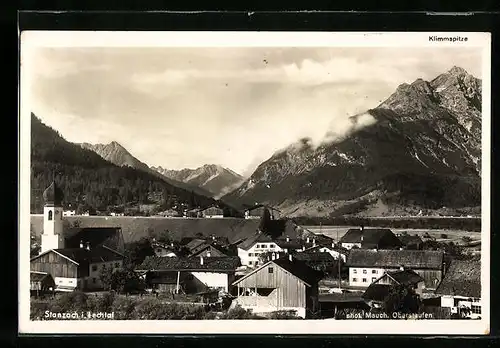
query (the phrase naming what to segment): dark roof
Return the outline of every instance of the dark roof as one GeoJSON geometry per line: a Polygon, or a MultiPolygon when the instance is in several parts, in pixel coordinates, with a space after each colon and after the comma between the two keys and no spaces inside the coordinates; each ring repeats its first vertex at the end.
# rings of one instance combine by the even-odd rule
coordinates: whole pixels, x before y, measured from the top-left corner
{"type": "Polygon", "coordinates": [[[310,267],[303,261],[299,260],[295,257],[292,257],[292,262],[286,257],[279,257],[281,258],[270,261],[281,267],[303,281],[308,284],[312,285],[316,283],[323,277],[322,273],[317,271],[310,267]]]}
{"type": "Polygon", "coordinates": [[[256,205],[249,207],[248,207],[244,210],[251,211],[260,208],[264,207],[270,210],[276,211],[279,212],[281,211],[277,209],[270,206],[269,206],[262,204],[256,204],[256,205]]]}
{"type": "Polygon", "coordinates": [[[255,243],[262,242],[271,242],[273,241],[271,237],[266,234],[262,233],[257,233],[252,236],[248,238],[238,245],[238,248],[245,250],[249,250],[255,243]]]}
{"type": "Polygon", "coordinates": [[[453,295],[480,298],[481,296],[481,261],[463,260],[453,260],[443,279],[436,290],[436,294],[443,295],[453,295]]]}
{"type": "Polygon", "coordinates": [[[327,248],[331,250],[336,251],[340,253],[345,255],[349,254],[349,249],[344,248],[339,245],[338,244],[333,247],[331,245],[325,244],[323,245],[317,245],[313,247],[311,247],[305,250],[305,252],[312,252],[319,249],[323,248],[327,248]]]}
{"type": "Polygon", "coordinates": [[[366,290],[362,296],[363,299],[377,301],[382,302],[386,298],[390,291],[392,287],[391,285],[384,284],[372,283],[366,290]]]}
{"type": "Polygon", "coordinates": [[[65,232],[67,236],[65,238],[65,246],[68,248],[79,248],[81,242],[86,243],[90,243],[91,248],[96,247],[102,245],[106,242],[113,239],[118,237],[121,232],[121,228],[117,227],[88,227],[84,228],[70,228],[65,232]]]}
{"type": "Polygon", "coordinates": [[[46,205],[50,205],[61,206],[64,198],[64,196],[63,192],[55,182],[56,181],[52,181],[52,183],[47,187],[43,193],[43,198],[44,202],[46,205]]]}
{"type": "Polygon", "coordinates": [[[350,302],[348,303],[357,302],[363,302],[363,298],[362,297],[359,293],[355,292],[351,293],[350,292],[346,292],[344,293],[331,293],[320,294],[319,297],[319,302],[337,302],[341,303],[350,302]]]}
{"type": "Polygon", "coordinates": [[[54,249],[54,251],[80,264],[91,263],[95,263],[115,261],[122,260],[124,256],[117,252],[104,246],[99,246],[101,247],[96,247],[89,250],[85,248],[74,248],[54,249]]]}
{"type": "Polygon", "coordinates": [[[398,237],[403,245],[407,245],[416,244],[422,243],[424,241],[417,235],[402,235],[398,237]]]}
{"type": "Polygon", "coordinates": [[[362,230],[359,228],[353,228],[348,230],[344,236],[340,240],[341,243],[361,243],[369,245],[376,245],[380,242],[382,238],[388,234],[394,234],[390,229],[382,228],[365,228],[362,230]],[[361,236],[363,236],[363,242],[361,242],[361,236]]]}
{"type": "Polygon", "coordinates": [[[136,267],[137,270],[165,270],[188,271],[233,271],[241,265],[239,257],[235,256],[219,257],[203,257],[203,264],[201,264],[200,258],[169,258],[152,256],[148,256],[140,266],[136,267]]]}
{"type": "Polygon", "coordinates": [[[39,282],[43,281],[46,277],[50,277],[51,279],[51,275],[47,273],[41,272],[35,272],[31,271],[30,274],[30,282],[39,282]]]}
{"type": "Polygon", "coordinates": [[[283,249],[294,250],[302,249],[303,245],[305,245],[305,243],[299,240],[290,240],[288,243],[285,238],[285,240],[281,239],[276,239],[274,242],[281,248],[283,249]]]}
{"type": "Polygon", "coordinates": [[[402,266],[411,269],[442,269],[444,253],[442,251],[402,250],[382,250],[360,249],[354,249],[349,252],[349,255],[346,261],[346,266],[351,267],[369,267],[392,268],[398,268],[402,266]]]}
{"type": "Polygon", "coordinates": [[[335,260],[329,253],[311,252],[301,252],[294,254],[294,257],[299,260],[301,260],[307,262],[332,262],[335,260]]]}
{"type": "Polygon", "coordinates": [[[405,285],[412,285],[417,284],[425,279],[422,278],[422,277],[415,272],[411,270],[399,270],[401,271],[390,272],[386,273],[386,275],[391,277],[397,282],[400,284],[405,285]]]}
{"type": "Polygon", "coordinates": [[[194,250],[200,246],[205,244],[208,242],[204,239],[198,239],[198,238],[192,240],[184,246],[187,248],[191,251],[192,250],[194,250]]]}

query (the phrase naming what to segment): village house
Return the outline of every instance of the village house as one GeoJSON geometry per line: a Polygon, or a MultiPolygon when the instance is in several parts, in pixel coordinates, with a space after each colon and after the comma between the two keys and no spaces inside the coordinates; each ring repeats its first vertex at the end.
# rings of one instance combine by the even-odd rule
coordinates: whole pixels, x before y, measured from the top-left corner
{"type": "Polygon", "coordinates": [[[76,215],[76,211],[74,210],[65,210],[64,209],[63,214],[64,217],[69,216],[74,216],[76,215]]]}
{"type": "Polygon", "coordinates": [[[403,286],[414,291],[417,296],[422,296],[425,286],[424,279],[414,271],[410,270],[406,270],[402,267],[399,271],[392,271],[385,273],[368,286],[362,297],[367,304],[372,308],[382,308],[385,300],[395,286],[403,286]]]}
{"type": "Polygon", "coordinates": [[[347,259],[348,253],[349,255],[349,250],[337,244],[333,243],[330,244],[332,245],[316,245],[304,250],[304,252],[313,253],[327,253],[329,254],[336,260],[340,259],[345,263],[347,259]]]}
{"type": "Polygon", "coordinates": [[[328,253],[305,252],[295,253],[294,256],[296,259],[304,262],[310,267],[325,274],[331,274],[335,270],[335,266],[338,266],[333,257],[328,253]]]}
{"type": "Polygon", "coordinates": [[[179,258],[170,258],[149,256],[135,269],[146,281],[149,287],[158,291],[172,291],[192,294],[214,289],[228,293],[231,291],[231,285],[235,278],[235,271],[240,265],[240,261],[238,257],[197,257],[185,259],[179,258]],[[175,287],[173,282],[175,278],[175,287]]]}
{"type": "Polygon", "coordinates": [[[382,228],[365,228],[362,226],[359,228],[355,228],[349,229],[345,235],[340,240],[340,244],[343,248],[350,249],[354,248],[371,249],[387,249],[400,248],[402,245],[400,241],[394,233],[390,229],[382,228]]]}
{"type": "Polygon", "coordinates": [[[252,312],[260,314],[286,310],[295,311],[299,317],[308,318],[312,316],[319,310],[318,303],[318,282],[321,278],[322,274],[307,266],[304,262],[297,260],[289,253],[287,257],[280,257],[272,259],[234,282],[233,285],[237,287],[237,297],[233,302],[232,306],[240,306],[245,309],[250,309],[252,312]]]}
{"type": "Polygon", "coordinates": [[[216,239],[207,239],[209,240],[201,239],[194,239],[184,246],[189,250],[189,257],[197,257],[201,256],[210,257],[221,257],[228,256],[224,249],[222,245],[220,245],[216,239]]]}
{"type": "Polygon", "coordinates": [[[30,262],[31,271],[42,272],[49,274],[53,277],[55,284],[55,291],[62,291],[64,292],[77,290],[98,290],[104,288],[101,279],[101,274],[107,269],[122,269],[123,255],[104,246],[99,246],[92,249],[88,243],[85,247],[83,245],[79,248],[51,249],[31,259],[30,262]]]}
{"type": "Polygon", "coordinates": [[[435,290],[438,285],[441,281],[443,274],[444,253],[440,251],[404,250],[387,250],[365,249],[351,249],[345,266],[349,267],[349,286],[366,288],[378,279],[385,273],[403,268],[414,271],[424,279],[426,290],[435,290]]]}
{"type": "Polygon", "coordinates": [[[169,244],[162,243],[158,242],[153,242],[152,241],[151,246],[154,251],[155,255],[158,257],[177,257],[177,253],[173,243],[169,244]]]}
{"type": "Polygon", "coordinates": [[[482,310],[481,293],[481,262],[478,260],[453,260],[442,281],[434,293],[441,297],[441,307],[449,308],[452,313],[461,315],[472,318],[480,318],[482,310]]]}
{"type": "Polygon", "coordinates": [[[282,250],[270,236],[266,234],[262,233],[256,233],[256,234],[248,238],[237,246],[238,256],[241,261],[241,265],[251,267],[256,267],[260,261],[259,256],[263,253],[275,251],[277,252],[282,250]]]}
{"type": "Polygon", "coordinates": [[[265,209],[269,210],[271,220],[275,220],[279,219],[280,215],[281,212],[279,210],[272,207],[261,204],[257,204],[254,206],[247,208],[244,213],[245,219],[260,219],[262,216],[265,209]]]}
{"type": "Polygon", "coordinates": [[[199,208],[193,208],[195,209],[188,210],[184,210],[183,216],[186,218],[199,218],[201,217],[201,213],[199,208]]]}
{"type": "Polygon", "coordinates": [[[202,217],[205,218],[223,218],[224,216],[224,210],[216,206],[212,206],[201,210],[200,212],[202,217]]]}
{"type": "Polygon", "coordinates": [[[101,272],[108,267],[115,269],[122,268],[124,244],[121,229],[112,227],[100,228],[71,228],[65,229],[62,208],[63,194],[61,189],[53,181],[43,193],[44,202],[43,227],[43,232],[41,236],[41,245],[40,254],[30,258],[30,271],[48,273],[55,281],[55,291],[65,291],[98,289],[102,287],[100,279],[101,272]]]}

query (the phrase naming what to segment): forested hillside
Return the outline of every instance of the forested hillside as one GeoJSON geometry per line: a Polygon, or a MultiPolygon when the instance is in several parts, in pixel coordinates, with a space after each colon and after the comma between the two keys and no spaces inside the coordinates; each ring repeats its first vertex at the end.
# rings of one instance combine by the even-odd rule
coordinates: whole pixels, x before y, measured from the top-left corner
{"type": "Polygon", "coordinates": [[[127,167],[119,167],[105,160],[94,152],[67,141],[56,131],[42,123],[40,119],[32,113],[31,122],[31,213],[40,213],[43,208],[42,195],[43,191],[54,178],[65,193],[64,205],[79,210],[95,209],[100,211],[137,209],[142,205],[151,205],[157,210],[173,208],[181,210],[197,207],[206,207],[219,202],[211,198],[171,185],[155,175],[127,167]]]}

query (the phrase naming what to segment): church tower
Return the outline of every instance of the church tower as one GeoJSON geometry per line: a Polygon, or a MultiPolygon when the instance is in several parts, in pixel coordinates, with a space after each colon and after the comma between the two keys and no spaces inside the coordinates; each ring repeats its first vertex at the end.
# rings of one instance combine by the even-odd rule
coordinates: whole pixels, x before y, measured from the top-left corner
{"type": "Polygon", "coordinates": [[[41,251],[42,253],[48,250],[64,248],[63,221],[63,210],[62,206],[63,194],[62,190],[56,185],[55,181],[53,181],[43,194],[44,203],[43,224],[43,232],[41,238],[41,251]]]}

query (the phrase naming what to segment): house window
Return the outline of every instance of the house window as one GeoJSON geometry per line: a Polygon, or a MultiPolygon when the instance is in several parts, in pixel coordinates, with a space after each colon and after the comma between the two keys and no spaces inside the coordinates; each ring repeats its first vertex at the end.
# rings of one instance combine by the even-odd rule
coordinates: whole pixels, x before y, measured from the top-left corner
{"type": "Polygon", "coordinates": [[[365,268],[363,271],[363,274],[367,274],[367,270],[365,268]]]}
{"type": "Polygon", "coordinates": [[[253,261],[249,261],[249,265],[253,265],[253,261]]]}
{"type": "Polygon", "coordinates": [[[471,312],[474,314],[481,314],[481,306],[473,305],[471,307],[471,312]]]}
{"type": "Polygon", "coordinates": [[[352,282],[357,282],[357,278],[352,278],[352,282]]]}
{"type": "Polygon", "coordinates": [[[377,279],[375,277],[372,277],[372,282],[373,282],[377,279]]]}
{"type": "Polygon", "coordinates": [[[272,244],[269,246],[271,249],[275,248],[275,246],[276,245],[272,244]]]}
{"type": "Polygon", "coordinates": [[[53,212],[49,210],[48,213],[48,218],[49,222],[51,220],[53,220],[53,212]]]}
{"type": "Polygon", "coordinates": [[[271,267],[268,268],[268,273],[272,274],[273,272],[273,268],[271,267]]]}
{"type": "Polygon", "coordinates": [[[354,269],[353,272],[355,274],[357,274],[357,269],[354,269]]]}
{"type": "Polygon", "coordinates": [[[258,245],[257,243],[255,247],[256,249],[260,247],[259,243],[258,245]]]}
{"type": "Polygon", "coordinates": [[[377,270],[372,270],[372,274],[376,274],[377,272],[377,270]]]}
{"type": "Polygon", "coordinates": [[[367,279],[366,278],[362,278],[362,282],[365,283],[367,282],[367,279]]]}
{"type": "Polygon", "coordinates": [[[97,271],[97,265],[92,265],[92,270],[93,272],[97,271]]]}

